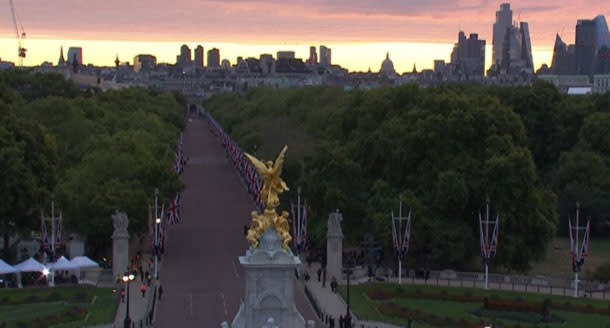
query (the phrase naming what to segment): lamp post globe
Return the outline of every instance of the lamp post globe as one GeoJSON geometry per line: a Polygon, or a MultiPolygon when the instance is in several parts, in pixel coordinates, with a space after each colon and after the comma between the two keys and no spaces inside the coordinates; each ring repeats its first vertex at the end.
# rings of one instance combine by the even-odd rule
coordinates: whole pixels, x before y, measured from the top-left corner
{"type": "Polygon", "coordinates": [[[126,300],[127,298],[126,307],[126,313],[124,323],[124,328],[128,328],[130,327],[129,306],[130,301],[129,294],[129,283],[135,279],[135,277],[133,273],[129,273],[129,275],[127,272],[123,275],[122,279],[124,283],[125,281],[126,287],[126,300]]]}

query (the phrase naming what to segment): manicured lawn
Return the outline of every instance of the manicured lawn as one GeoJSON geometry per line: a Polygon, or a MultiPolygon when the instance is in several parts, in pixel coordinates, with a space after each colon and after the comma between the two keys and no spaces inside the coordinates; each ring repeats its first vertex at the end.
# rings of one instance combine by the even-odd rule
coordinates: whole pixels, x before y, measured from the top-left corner
{"type": "MultiPolygon", "coordinates": [[[[386,322],[406,326],[407,320],[403,318],[387,316],[380,313],[377,306],[382,303],[390,301],[400,306],[414,310],[418,310],[444,317],[446,316],[455,319],[465,318],[470,321],[479,321],[479,318],[469,312],[483,306],[478,302],[465,302],[431,299],[394,297],[390,300],[370,300],[365,291],[371,288],[379,288],[380,290],[395,291],[397,286],[393,284],[376,283],[363,285],[350,286],[350,305],[358,319],[371,321],[386,322]]],[[[574,305],[584,305],[589,304],[606,309],[610,306],[610,302],[590,299],[554,296],[531,293],[522,293],[506,291],[487,291],[479,289],[402,285],[403,289],[408,292],[414,292],[418,289],[424,294],[435,292],[439,293],[444,290],[451,294],[479,296],[487,296],[496,295],[503,299],[513,299],[520,297],[524,302],[541,303],[548,298],[555,304],[562,304],[568,302],[574,305]]],[[[610,315],[562,311],[552,308],[551,313],[564,319],[565,323],[549,323],[541,324],[542,327],[580,328],[585,327],[597,327],[604,328],[610,326],[610,315]]],[[[346,286],[341,286],[340,291],[344,298],[346,294],[346,286]]],[[[415,327],[433,327],[418,322],[415,327]]],[[[501,320],[505,323],[517,323],[516,321],[501,320]]]]}
{"type": "Polygon", "coordinates": [[[38,320],[42,322],[42,326],[52,318],[56,318],[60,322],[52,326],[61,328],[80,327],[97,324],[108,323],[114,321],[114,315],[118,302],[118,297],[112,293],[112,289],[90,287],[72,286],[70,287],[13,289],[0,291],[0,322],[4,320],[10,328],[17,327],[17,323],[23,323],[30,327],[35,327],[34,322],[38,320]]]}
{"type": "MultiPolygon", "coordinates": [[[[546,256],[544,260],[538,262],[532,263],[532,269],[529,274],[532,275],[542,275],[557,278],[572,278],[573,276],[571,260],[569,256],[569,238],[565,237],[555,237],[550,243],[547,249],[546,256]]],[[[588,256],[582,269],[586,278],[586,272],[593,272],[599,265],[610,262],[608,255],[610,252],[610,239],[593,239],[592,237],[588,256]]]]}

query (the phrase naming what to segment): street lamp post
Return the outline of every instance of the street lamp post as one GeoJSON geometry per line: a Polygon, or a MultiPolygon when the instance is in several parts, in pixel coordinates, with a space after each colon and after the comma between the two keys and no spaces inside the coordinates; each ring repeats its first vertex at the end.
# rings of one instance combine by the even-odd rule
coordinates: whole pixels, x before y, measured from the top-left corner
{"type": "Polygon", "coordinates": [[[126,284],[126,296],[127,300],[126,305],[126,313],[124,323],[124,328],[128,328],[130,327],[129,306],[130,301],[129,294],[129,287],[130,281],[133,281],[135,277],[133,273],[127,273],[127,272],[123,275],[122,279],[126,284]]]}
{"type": "Polygon", "coordinates": [[[159,217],[158,210],[158,192],[159,192],[158,188],[155,188],[154,193],[155,191],[155,199],[154,210],[155,216],[154,239],[154,253],[155,251],[154,258],[154,278],[158,280],[158,261],[159,245],[158,228],[161,221],[159,217]]]}
{"type": "Polygon", "coordinates": [[[349,259],[346,263],[346,267],[344,269],[345,274],[346,272],[347,278],[347,297],[346,306],[347,304],[346,314],[344,318],[344,327],[347,328],[351,328],[351,324],[350,305],[350,276],[352,273],[352,267],[351,262],[349,259]]]}

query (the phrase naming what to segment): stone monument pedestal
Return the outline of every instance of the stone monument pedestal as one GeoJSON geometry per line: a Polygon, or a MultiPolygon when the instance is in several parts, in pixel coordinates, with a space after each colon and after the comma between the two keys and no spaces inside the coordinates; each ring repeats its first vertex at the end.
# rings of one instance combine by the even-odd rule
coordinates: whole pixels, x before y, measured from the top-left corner
{"type": "Polygon", "coordinates": [[[112,237],[113,241],[113,256],[112,260],[113,270],[113,280],[122,275],[128,270],[129,262],[129,235],[127,230],[128,224],[128,219],[126,213],[119,213],[118,211],[113,215],[112,215],[114,230],[112,237]]]}
{"type": "Polygon", "coordinates": [[[328,220],[327,241],[327,263],[326,267],[327,277],[326,276],[327,282],[332,281],[332,277],[341,282],[343,276],[342,271],[343,265],[342,261],[343,247],[343,235],[341,227],[342,214],[337,211],[329,214],[328,220]]]}
{"type": "Polygon", "coordinates": [[[273,327],[292,328],[305,327],[305,321],[298,311],[294,302],[294,280],[296,267],[301,263],[298,257],[294,256],[291,251],[281,247],[282,239],[271,226],[259,239],[260,243],[258,248],[247,250],[246,256],[239,256],[240,264],[244,267],[245,275],[245,292],[244,301],[240,305],[239,310],[232,323],[230,328],[263,328],[271,322],[273,327]]]}

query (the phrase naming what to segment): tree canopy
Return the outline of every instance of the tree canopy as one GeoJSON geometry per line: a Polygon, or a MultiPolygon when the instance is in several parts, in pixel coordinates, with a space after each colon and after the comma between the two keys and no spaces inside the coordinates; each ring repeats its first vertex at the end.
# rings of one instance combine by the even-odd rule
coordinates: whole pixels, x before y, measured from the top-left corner
{"type": "Polygon", "coordinates": [[[0,154],[10,161],[3,161],[2,178],[6,181],[1,192],[4,200],[12,199],[0,206],[0,221],[5,222],[19,218],[24,227],[34,228],[40,208],[48,211],[49,197],[52,192],[56,194],[56,206],[63,211],[65,230],[76,232],[86,237],[92,252],[103,252],[109,244],[112,227],[111,215],[116,209],[127,212],[130,220],[129,227],[130,233],[141,233],[147,229],[147,203],[152,201],[154,187],[159,187],[161,199],[170,199],[183,187],[172,167],[174,152],[179,133],[184,128],[183,107],[173,95],[139,88],[102,92],[93,95],[82,92],[60,76],[16,71],[0,73],[0,132],[2,136],[0,154]],[[28,220],[20,219],[27,214],[28,220]]]}
{"type": "MultiPolygon", "coordinates": [[[[486,196],[491,199],[491,212],[500,215],[500,246],[493,264],[512,270],[527,271],[531,261],[542,257],[562,218],[562,222],[573,212],[575,199],[580,199],[590,214],[605,201],[607,151],[606,128],[610,131],[607,96],[569,97],[559,94],[552,85],[537,82],[531,87],[499,87],[456,85],[422,88],[412,85],[346,92],[339,88],[323,87],[283,90],[260,87],[241,95],[219,95],[205,102],[206,108],[245,150],[270,158],[284,142],[290,146],[286,161],[295,169],[286,171],[286,181],[293,186],[300,185],[311,206],[313,235],[323,240],[327,213],[339,208],[344,214],[344,230],[352,243],[357,243],[369,231],[388,249],[391,244],[390,210],[397,210],[398,194],[413,212],[412,245],[408,262],[442,267],[466,268],[479,253],[478,213],[484,210],[486,196]]],[[[285,194],[284,204],[296,196],[292,193],[285,194]]]]}

